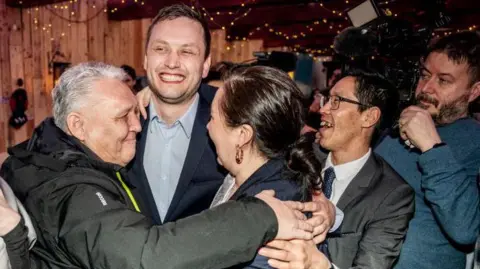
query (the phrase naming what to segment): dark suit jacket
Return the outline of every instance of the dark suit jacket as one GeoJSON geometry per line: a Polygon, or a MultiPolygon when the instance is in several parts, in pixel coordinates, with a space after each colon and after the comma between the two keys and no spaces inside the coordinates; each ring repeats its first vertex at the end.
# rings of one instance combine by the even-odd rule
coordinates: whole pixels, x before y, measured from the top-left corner
{"type": "MultiPolygon", "coordinates": [[[[236,191],[229,200],[238,200],[247,197],[252,197],[264,190],[275,190],[275,197],[281,200],[306,201],[311,201],[311,195],[308,191],[307,186],[293,180],[294,175],[286,168],[286,161],[283,159],[271,159],[251,175],[236,191]]],[[[268,263],[268,259],[263,256],[257,255],[252,261],[234,266],[229,269],[233,269],[243,268],[247,269],[253,269],[272,268],[268,263]]]]}
{"type": "Polygon", "coordinates": [[[209,208],[215,194],[222,183],[226,175],[226,171],[218,165],[216,152],[212,141],[210,139],[206,127],[210,117],[210,107],[217,89],[207,85],[202,84],[199,89],[199,103],[186,158],[184,164],[176,190],[169,208],[164,220],[161,220],[154,198],[147,179],[143,164],[147,133],[150,120],[149,116],[141,122],[142,126],[142,131],[137,138],[137,150],[135,158],[130,164],[128,173],[129,181],[132,186],[135,197],[141,197],[140,205],[142,213],[149,216],[153,219],[154,223],[159,224],[174,221],[198,213],[205,209],[209,208]]]}
{"type": "Polygon", "coordinates": [[[409,220],[413,217],[414,209],[414,193],[410,186],[380,157],[373,153],[363,167],[348,186],[336,206],[344,212],[344,219],[340,228],[327,239],[331,258],[334,264],[340,268],[390,269],[398,257],[407,231],[409,220]]]}

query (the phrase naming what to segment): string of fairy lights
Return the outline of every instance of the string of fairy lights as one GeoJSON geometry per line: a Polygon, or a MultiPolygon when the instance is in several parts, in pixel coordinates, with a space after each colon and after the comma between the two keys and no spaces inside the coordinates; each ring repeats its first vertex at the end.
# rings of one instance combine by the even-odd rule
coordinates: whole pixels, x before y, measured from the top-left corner
{"type": "MultiPolygon", "coordinates": [[[[219,11],[210,13],[210,12],[198,2],[196,2],[197,7],[205,19],[210,21],[214,24],[221,28],[222,30],[226,30],[226,26],[221,24],[217,22],[214,16],[226,16],[224,15],[230,16],[229,21],[231,21],[227,24],[227,28],[228,27],[234,26],[237,21],[243,18],[248,16],[252,9],[252,8],[245,7],[249,4],[254,3],[257,1],[255,0],[248,0],[241,3],[239,8],[236,12],[228,11],[223,12],[219,11]]],[[[193,5],[190,7],[195,11],[195,6],[193,5]]]]}
{"type": "MultiPolygon", "coordinates": [[[[118,8],[108,9],[107,0],[70,0],[64,2],[46,5],[42,8],[49,11],[54,16],[59,18],[64,21],[68,22],[67,26],[70,27],[74,24],[88,23],[90,21],[96,18],[103,13],[109,12],[113,13],[117,12],[118,8]],[[80,1],[83,3],[87,1],[87,7],[94,10],[89,17],[82,19],[80,17],[80,1]]],[[[39,17],[40,7],[35,7],[26,9],[27,14],[31,14],[31,18],[34,25],[34,30],[39,31],[44,31],[47,33],[53,33],[54,26],[50,23],[41,23],[39,17]]],[[[146,0],[142,1],[138,0],[122,0],[121,4],[134,3],[143,6],[146,0]]],[[[67,35],[63,30],[57,37],[51,36],[50,41],[63,38],[67,35]]],[[[23,5],[23,1],[19,1],[18,3],[20,7],[23,5]]]]}
{"type": "MultiPolygon", "coordinates": [[[[249,36],[253,36],[258,31],[266,30],[274,35],[282,37],[286,40],[298,40],[303,38],[307,38],[310,34],[314,34],[319,32],[318,28],[324,29],[324,26],[328,26],[327,28],[329,32],[335,31],[338,34],[342,30],[350,25],[348,17],[344,16],[345,10],[349,10],[350,6],[345,7],[343,11],[332,9],[327,8],[323,1],[315,4],[322,9],[333,15],[333,17],[338,17],[346,19],[344,23],[335,23],[333,20],[326,17],[322,19],[317,20],[309,24],[305,25],[305,31],[296,32],[290,33],[286,33],[279,30],[274,27],[268,23],[264,23],[263,27],[257,27],[253,29],[249,32],[249,36]]],[[[295,53],[304,52],[308,54],[312,57],[317,58],[315,55],[319,55],[323,54],[328,53],[329,49],[333,49],[333,45],[330,46],[323,49],[315,49],[303,47],[298,44],[294,44],[291,48],[295,53]]],[[[350,0],[345,0],[345,4],[350,5],[350,0]]]]}
{"type": "MultiPolygon", "coordinates": [[[[245,36],[232,36],[228,33],[244,18],[248,17],[255,6],[257,0],[245,0],[241,2],[239,7],[234,11],[210,11],[202,5],[199,0],[191,0],[191,8],[202,14],[205,19],[218,28],[226,31],[227,46],[222,49],[228,51],[238,48],[235,44],[229,43],[232,41],[247,41],[256,37],[261,32],[265,32],[269,35],[279,37],[287,42],[287,47],[294,52],[301,53],[306,53],[315,58],[320,55],[331,54],[332,45],[321,48],[312,48],[304,47],[299,44],[301,40],[314,36],[320,32],[326,32],[332,34],[337,34],[351,25],[350,21],[346,15],[346,11],[359,3],[349,0],[344,0],[346,5],[343,10],[329,9],[329,5],[321,1],[312,4],[327,12],[323,17],[310,23],[306,24],[304,30],[282,31],[280,26],[276,26],[271,22],[263,22],[262,24],[252,27],[245,36]]],[[[70,0],[68,1],[44,6],[51,14],[67,22],[69,28],[72,24],[86,23],[94,19],[103,13],[116,13],[119,9],[115,7],[108,9],[107,0],[70,0]],[[87,6],[93,10],[98,10],[94,12],[89,12],[90,16],[86,18],[81,18],[79,10],[80,1],[83,3],[87,1],[87,6]]],[[[32,18],[34,25],[34,30],[40,30],[48,33],[52,32],[55,27],[50,23],[40,23],[39,16],[35,15],[40,11],[39,7],[27,9],[27,13],[32,14],[32,18]]],[[[476,25],[472,25],[465,29],[459,29],[450,31],[436,32],[432,34],[434,38],[438,38],[443,35],[448,35],[453,33],[467,30],[472,31],[477,31],[476,25]]],[[[378,2],[378,6],[382,6],[382,11],[388,16],[399,16],[393,12],[386,6],[398,0],[392,0],[390,1],[378,2]]],[[[144,6],[148,0],[122,0],[121,4],[129,5],[133,4],[144,6]]],[[[51,40],[59,39],[66,36],[66,32],[61,32],[58,37],[51,36],[51,40]]],[[[24,2],[18,1],[20,7],[24,2]]],[[[240,47],[244,46],[243,42],[240,47]]]]}

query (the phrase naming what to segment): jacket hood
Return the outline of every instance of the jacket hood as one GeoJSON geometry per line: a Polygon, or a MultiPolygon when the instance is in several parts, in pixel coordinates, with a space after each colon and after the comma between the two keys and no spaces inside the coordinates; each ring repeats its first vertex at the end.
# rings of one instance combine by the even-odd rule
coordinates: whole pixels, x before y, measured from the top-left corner
{"type": "MultiPolygon", "coordinates": [[[[48,181],[58,177],[59,175],[64,174],[71,168],[79,168],[94,171],[102,172],[114,178],[116,172],[120,171],[122,167],[118,165],[104,162],[93,152],[85,146],[77,139],[67,134],[55,125],[53,118],[46,118],[34,131],[32,137],[28,140],[16,146],[9,148],[9,156],[3,165],[0,173],[12,188],[20,201],[24,201],[29,191],[48,181]]],[[[93,177],[69,177],[73,180],[62,182],[56,182],[56,188],[66,184],[75,184],[83,178],[87,181],[93,177]]]]}

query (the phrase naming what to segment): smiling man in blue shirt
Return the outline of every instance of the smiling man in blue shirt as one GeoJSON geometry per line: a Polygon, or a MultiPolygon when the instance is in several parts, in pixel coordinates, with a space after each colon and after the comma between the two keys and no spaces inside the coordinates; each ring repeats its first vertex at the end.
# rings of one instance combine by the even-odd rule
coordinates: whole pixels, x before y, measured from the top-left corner
{"type": "Polygon", "coordinates": [[[144,213],[151,216],[155,223],[165,223],[195,214],[207,209],[226,174],[217,164],[215,150],[208,136],[206,126],[210,116],[210,108],[216,89],[200,82],[207,76],[210,66],[210,33],[205,22],[194,10],[184,5],[173,5],[161,9],[148,30],[144,66],[152,96],[148,107],[146,118],[142,120],[142,131],[137,138],[137,154],[130,166],[129,174],[136,191],[143,197],[144,213]]]}

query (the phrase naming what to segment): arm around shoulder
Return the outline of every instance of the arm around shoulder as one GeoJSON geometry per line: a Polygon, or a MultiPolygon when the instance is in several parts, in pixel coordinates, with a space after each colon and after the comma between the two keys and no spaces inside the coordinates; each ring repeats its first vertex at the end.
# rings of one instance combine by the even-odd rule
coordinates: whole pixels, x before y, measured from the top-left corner
{"type": "Polygon", "coordinates": [[[130,209],[107,193],[102,193],[105,206],[96,199],[98,189],[91,187],[86,187],[65,205],[66,216],[60,231],[60,240],[65,252],[72,256],[73,260],[78,261],[83,268],[103,267],[108,268],[156,268],[160,265],[164,268],[223,268],[247,261],[253,258],[259,246],[275,236],[277,223],[274,212],[263,202],[254,198],[241,202],[230,202],[194,216],[160,226],[154,226],[145,216],[130,209]],[[84,209],[89,207],[96,207],[89,213],[84,209]]]}

